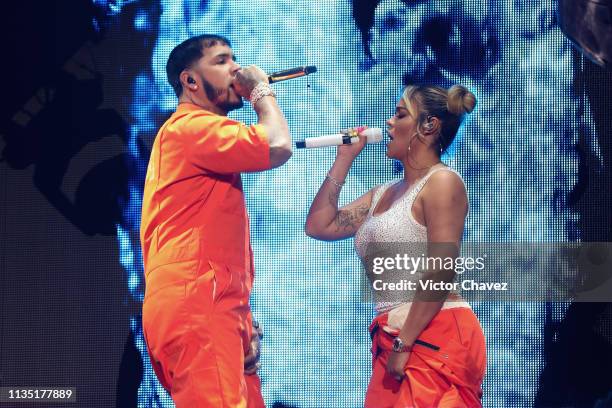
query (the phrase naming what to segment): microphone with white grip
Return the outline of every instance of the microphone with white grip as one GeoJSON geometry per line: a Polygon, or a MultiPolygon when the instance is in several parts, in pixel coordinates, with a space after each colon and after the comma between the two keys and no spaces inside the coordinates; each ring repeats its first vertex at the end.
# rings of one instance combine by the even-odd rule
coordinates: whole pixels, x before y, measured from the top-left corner
{"type": "MultiPolygon", "coordinates": [[[[327,135],[323,136],[307,138],[301,141],[296,141],[296,148],[315,148],[333,146],[356,143],[359,141],[359,137],[346,133],[341,133],[339,134],[327,135]]],[[[374,143],[381,142],[383,138],[382,130],[379,128],[368,128],[359,133],[367,137],[367,143],[374,143]]]]}

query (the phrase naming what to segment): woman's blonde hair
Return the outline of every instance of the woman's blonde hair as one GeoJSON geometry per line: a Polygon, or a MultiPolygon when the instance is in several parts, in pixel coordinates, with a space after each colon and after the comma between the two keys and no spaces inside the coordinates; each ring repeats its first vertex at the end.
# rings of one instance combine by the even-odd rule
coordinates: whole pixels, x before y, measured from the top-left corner
{"type": "Polygon", "coordinates": [[[417,132],[420,132],[424,125],[429,122],[431,116],[439,119],[441,123],[441,128],[439,139],[440,153],[444,152],[451,145],[455,138],[458,130],[466,114],[472,112],[476,104],[476,99],[473,93],[461,85],[455,85],[447,90],[439,86],[427,85],[410,85],[405,88],[402,95],[403,100],[411,114],[417,119],[417,132]]]}

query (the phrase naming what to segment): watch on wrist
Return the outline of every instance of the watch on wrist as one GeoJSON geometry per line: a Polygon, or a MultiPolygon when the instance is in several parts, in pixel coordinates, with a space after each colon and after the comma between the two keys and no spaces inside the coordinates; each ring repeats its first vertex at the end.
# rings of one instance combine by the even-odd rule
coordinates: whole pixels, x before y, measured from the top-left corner
{"type": "Polygon", "coordinates": [[[411,347],[410,346],[406,346],[398,336],[393,341],[393,345],[392,347],[394,352],[402,353],[411,351],[411,347]]]}

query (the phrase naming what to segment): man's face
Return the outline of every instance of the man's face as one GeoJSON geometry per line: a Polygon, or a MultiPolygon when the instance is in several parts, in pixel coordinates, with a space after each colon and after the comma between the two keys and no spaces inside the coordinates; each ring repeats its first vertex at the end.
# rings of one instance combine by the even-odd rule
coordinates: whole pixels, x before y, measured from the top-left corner
{"type": "Polygon", "coordinates": [[[239,108],[243,106],[242,98],[238,95],[233,87],[232,82],[237,72],[241,67],[235,62],[235,58],[231,48],[226,45],[221,44],[217,44],[203,50],[203,57],[191,68],[198,74],[203,89],[199,92],[204,92],[206,97],[215,105],[226,112],[239,108]]]}

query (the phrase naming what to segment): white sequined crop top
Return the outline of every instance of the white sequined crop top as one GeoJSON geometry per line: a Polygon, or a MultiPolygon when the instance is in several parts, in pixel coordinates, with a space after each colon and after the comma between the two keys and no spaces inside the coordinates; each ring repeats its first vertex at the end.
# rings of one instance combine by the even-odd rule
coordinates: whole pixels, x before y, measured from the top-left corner
{"type": "MultiPolygon", "coordinates": [[[[439,171],[450,171],[461,177],[458,172],[442,164],[438,164],[430,169],[426,175],[416,182],[384,212],[376,215],[372,214],[385,191],[392,186],[402,181],[400,180],[391,181],[380,186],[375,190],[367,217],[355,235],[355,248],[357,253],[364,262],[368,245],[375,243],[427,243],[427,228],[415,220],[412,214],[412,206],[419,193],[433,174],[439,171]]],[[[376,310],[380,313],[387,312],[409,302],[402,302],[395,299],[390,301],[384,294],[375,292],[376,310]]],[[[457,307],[469,307],[468,303],[455,301],[446,301],[442,308],[457,307]]],[[[419,272],[401,277],[408,280],[417,281],[420,277],[419,272]]],[[[458,294],[457,290],[450,293],[458,294]]]]}

